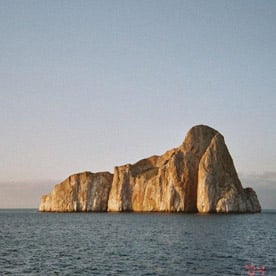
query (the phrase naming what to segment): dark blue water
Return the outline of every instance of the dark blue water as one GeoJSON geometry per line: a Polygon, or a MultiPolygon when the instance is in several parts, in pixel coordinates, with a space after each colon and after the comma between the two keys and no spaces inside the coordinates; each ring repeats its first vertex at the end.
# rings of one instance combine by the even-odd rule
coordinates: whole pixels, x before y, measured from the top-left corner
{"type": "Polygon", "coordinates": [[[0,210],[0,275],[167,275],[247,275],[246,265],[251,264],[255,266],[255,275],[276,275],[276,212],[264,212],[260,214],[248,215],[197,215],[153,213],[69,213],[65,214],[49,213],[40,213],[35,210],[0,210]],[[260,266],[265,266],[266,271],[262,273],[257,271],[260,266]]]}

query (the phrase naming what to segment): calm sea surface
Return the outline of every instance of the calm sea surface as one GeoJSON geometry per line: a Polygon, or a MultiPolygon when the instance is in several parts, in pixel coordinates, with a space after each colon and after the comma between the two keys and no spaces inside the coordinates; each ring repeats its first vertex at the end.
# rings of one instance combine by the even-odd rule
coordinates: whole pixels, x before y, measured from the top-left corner
{"type": "Polygon", "coordinates": [[[276,275],[276,211],[265,211],[261,214],[241,215],[203,215],[152,213],[40,213],[35,210],[0,210],[0,275],[249,275],[247,265],[251,265],[255,275],[276,275]],[[265,267],[265,271],[261,272],[261,267],[265,267]]]}

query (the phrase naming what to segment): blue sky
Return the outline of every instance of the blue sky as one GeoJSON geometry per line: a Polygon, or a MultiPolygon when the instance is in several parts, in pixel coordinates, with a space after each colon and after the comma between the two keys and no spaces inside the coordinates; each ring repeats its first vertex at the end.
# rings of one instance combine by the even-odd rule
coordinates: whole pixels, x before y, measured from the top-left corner
{"type": "Polygon", "coordinates": [[[160,154],[169,149],[180,145],[189,129],[195,124],[207,124],[217,129],[223,134],[244,186],[253,186],[259,195],[262,205],[267,208],[276,208],[276,124],[276,1],[23,1],[17,1],[0,1],[0,124],[1,128],[0,207],[37,207],[41,193],[49,192],[55,183],[74,173],[86,170],[95,172],[107,170],[112,171],[114,166],[133,162],[154,154],[160,154]]]}

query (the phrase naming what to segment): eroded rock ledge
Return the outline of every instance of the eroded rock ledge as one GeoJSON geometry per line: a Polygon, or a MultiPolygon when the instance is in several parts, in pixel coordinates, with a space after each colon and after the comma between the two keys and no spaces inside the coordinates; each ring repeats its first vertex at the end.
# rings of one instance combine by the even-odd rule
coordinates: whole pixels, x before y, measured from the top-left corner
{"type": "Polygon", "coordinates": [[[50,194],[42,196],[39,211],[67,212],[98,211],[135,211],[139,212],[158,211],[171,212],[234,213],[260,212],[261,208],[256,194],[252,188],[243,189],[223,137],[219,132],[207,126],[201,125],[194,127],[188,132],[184,141],[179,147],[168,151],[160,156],[153,156],[142,160],[134,164],[128,164],[114,168],[114,174],[107,172],[94,173],[86,172],[73,175],[54,187],[50,194]]]}

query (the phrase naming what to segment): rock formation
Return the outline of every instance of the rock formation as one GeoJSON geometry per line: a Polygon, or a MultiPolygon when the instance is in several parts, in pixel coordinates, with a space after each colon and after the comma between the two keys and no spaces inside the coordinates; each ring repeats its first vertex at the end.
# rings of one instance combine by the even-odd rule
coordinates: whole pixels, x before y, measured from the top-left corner
{"type": "Polygon", "coordinates": [[[153,156],[142,160],[136,163],[115,167],[113,175],[107,172],[93,174],[89,172],[80,173],[71,176],[56,186],[50,194],[42,196],[39,211],[56,211],[61,212],[84,211],[146,211],[220,213],[233,213],[260,212],[261,208],[255,192],[250,188],[243,189],[234,166],[232,159],[225,144],[223,136],[217,131],[207,126],[200,125],[192,128],[188,133],[183,143],[177,148],[168,151],[160,156],[153,156]]]}
{"type": "Polygon", "coordinates": [[[112,181],[112,174],[107,172],[99,173],[84,172],[82,173],[76,174],[69,177],[61,183],[56,185],[51,193],[47,195],[42,196],[40,205],[39,210],[42,211],[66,212],[83,211],[106,211],[109,193],[112,181]]]}

